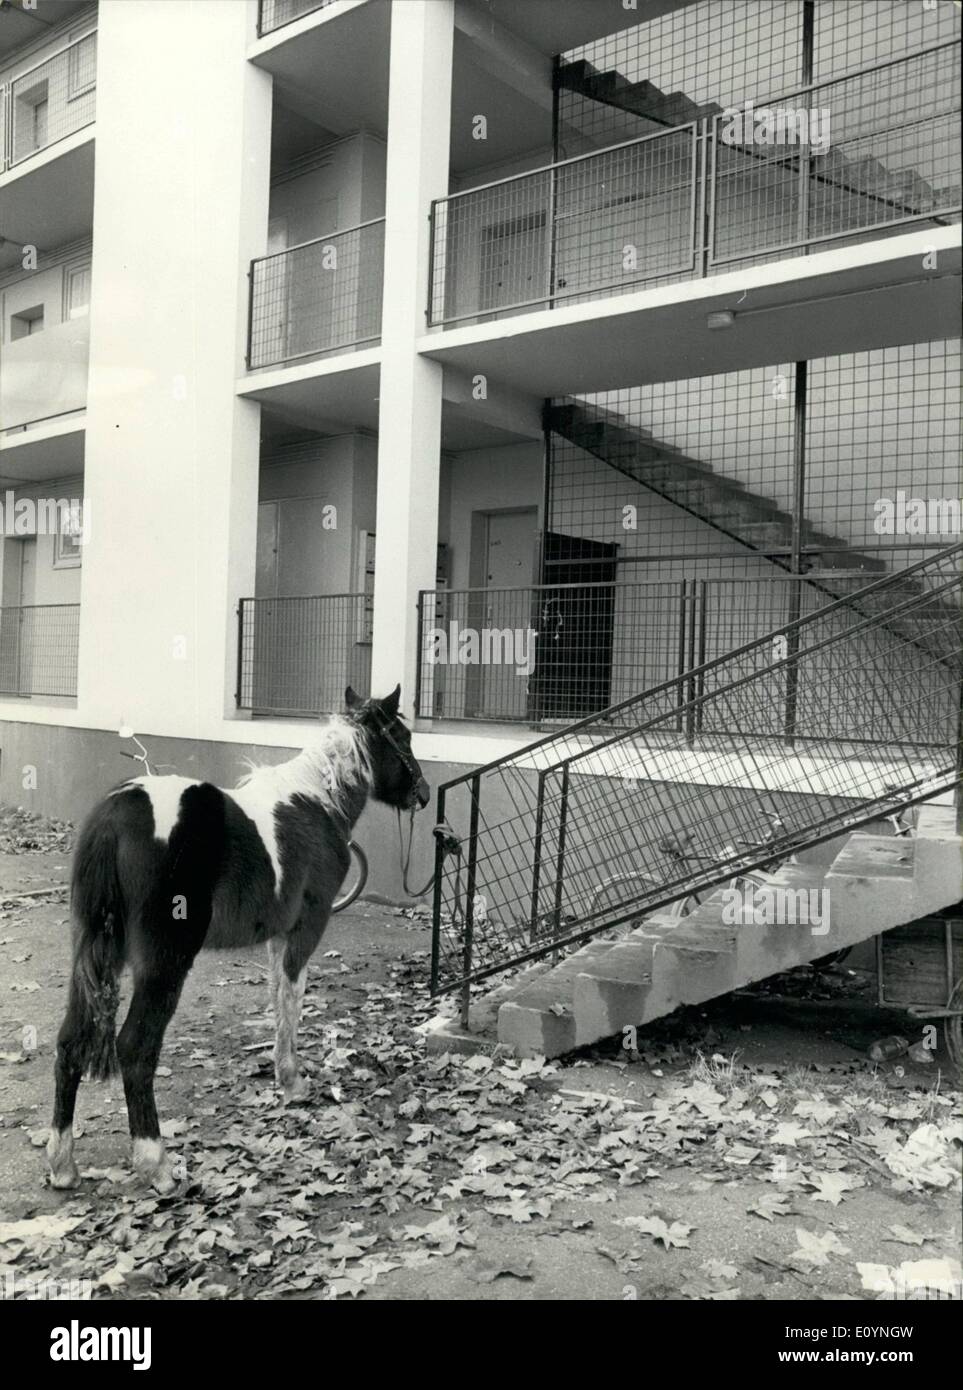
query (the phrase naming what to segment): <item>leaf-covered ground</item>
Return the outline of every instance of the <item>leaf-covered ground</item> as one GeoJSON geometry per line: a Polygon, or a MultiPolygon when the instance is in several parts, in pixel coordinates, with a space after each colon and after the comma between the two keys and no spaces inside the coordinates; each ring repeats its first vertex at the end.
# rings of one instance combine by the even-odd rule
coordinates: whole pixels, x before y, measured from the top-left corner
{"type": "MultiPolygon", "coordinates": [[[[312,965],[301,1049],[313,1085],[308,1103],[286,1108],[272,1085],[265,963],[258,952],[201,957],[168,1035],[156,1090],[168,1140],[184,1174],[177,1193],[162,1200],[137,1185],[131,1173],[120,1083],[82,1087],[77,1125],[82,1187],[64,1195],[43,1185],[54,1039],[65,999],[68,960],[65,900],[24,896],[64,879],[68,857],[27,825],[42,846],[0,855],[0,1031],[0,1288],[20,1297],[38,1277],[58,1279],[95,1298],[803,1299],[886,1298],[902,1268],[905,1281],[959,1278],[960,1109],[940,1066],[873,1068],[864,1048],[892,1022],[856,1000],[851,1010],[803,1001],[798,1011],[759,1000],[728,1000],[640,1033],[638,1053],[611,1046],[559,1063],[426,1055],[419,1027],[435,1012],[425,989],[429,934],[423,918],[364,905],[336,919],[312,965]]],[[[834,993],[808,977],[793,986],[801,995],[834,993]]]]}

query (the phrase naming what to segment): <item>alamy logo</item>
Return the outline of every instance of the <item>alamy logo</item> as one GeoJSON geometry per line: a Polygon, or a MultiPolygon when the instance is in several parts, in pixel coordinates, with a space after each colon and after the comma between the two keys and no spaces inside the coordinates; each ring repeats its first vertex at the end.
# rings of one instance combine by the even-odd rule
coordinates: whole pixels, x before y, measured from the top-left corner
{"type": "Polygon", "coordinates": [[[905,490],[896,490],[894,497],[879,497],[874,504],[873,529],[877,535],[904,535],[915,536],[938,535],[959,535],[963,526],[963,499],[956,497],[908,497],[905,490]]]}
{"type": "Polygon", "coordinates": [[[0,505],[0,535],[7,537],[39,536],[60,534],[72,536],[82,545],[89,539],[90,517],[89,509],[79,498],[19,497],[8,488],[0,505]]]}
{"type": "Polygon", "coordinates": [[[729,108],[722,113],[720,136],[723,143],[732,146],[796,146],[809,149],[814,154],[826,153],[830,144],[830,111],[826,108],[782,108],[756,107],[749,101],[742,109],[729,108]]]}
{"type": "Polygon", "coordinates": [[[151,1364],[151,1328],[105,1327],[81,1326],[77,1320],[72,1320],[68,1326],[54,1327],[51,1332],[50,1359],[56,1361],[131,1361],[134,1370],[147,1370],[151,1364]]]}
{"type": "Polygon", "coordinates": [[[722,921],[728,925],[797,925],[810,926],[812,936],[825,936],[830,930],[829,889],[788,889],[778,885],[766,886],[746,881],[742,886],[723,889],[722,897],[723,904],[722,921]]]}
{"type": "Polygon", "coordinates": [[[514,666],[518,675],[530,676],[534,670],[536,631],[532,629],[482,628],[463,627],[456,621],[451,621],[446,628],[430,628],[427,635],[427,660],[434,665],[514,666]]]}

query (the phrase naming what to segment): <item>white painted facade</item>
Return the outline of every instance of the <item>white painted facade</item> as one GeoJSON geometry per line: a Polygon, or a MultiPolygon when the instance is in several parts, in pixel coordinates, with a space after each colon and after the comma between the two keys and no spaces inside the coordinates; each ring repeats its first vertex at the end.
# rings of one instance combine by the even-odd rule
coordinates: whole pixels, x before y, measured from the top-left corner
{"type": "MultiPolygon", "coordinates": [[[[38,549],[37,602],[80,603],[76,702],[0,696],[0,721],[110,731],[126,722],[144,735],[230,743],[297,744],[297,720],[252,716],[235,708],[239,600],[356,593],[364,585],[366,548],[376,535],[372,631],[359,634],[350,660],[369,670],[374,694],[402,683],[404,712],[414,715],[420,591],[434,590],[442,563],[450,589],[478,585],[478,534],[485,517],[522,514],[543,522],[541,402],[547,398],[749,367],[865,345],[951,336],[956,319],[952,274],[959,274],[960,226],[914,229],[718,274],[442,327],[427,326],[433,200],[550,163],[552,54],[673,8],[662,4],[568,6],[556,32],[494,14],[484,0],[339,0],[259,38],[257,0],[105,0],[0,61],[0,84],[96,27],[96,119],[0,173],[0,237],[30,239],[29,209],[47,210],[56,169],[93,209],[87,241],[65,213],[62,242],[43,246],[37,270],[0,263],[0,488],[82,490],[92,528],[80,568],[54,570],[51,544],[38,549]],[[250,262],[385,219],[380,340],[248,369],[250,262]],[[709,331],[708,314],[744,302],[751,311],[730,334],[709,331]],[[90,264],[89,312],[71,317],[71,277],[90,264]],[[488,114],[490,149],[473,144],[473,122],[488,114]],[[42,307],[42,335],[10,325],[42,307]],[[902,316],[909,338],[892,338],[892,321],[902,316]]],[[[527,728],[432,727],[426,720],[415,731],[419,757],[475,765],[529,740],[527,728]]],[[[735,472],[744,465],[736,423],[718,464],[735,472]]],[[[0,605],[15,591],[7,554],[0,605]]],[[[577,229],[559,255],[578,258],[577,229]]],[[[893,455],[910,441],[894,433],[893,455]]]]}

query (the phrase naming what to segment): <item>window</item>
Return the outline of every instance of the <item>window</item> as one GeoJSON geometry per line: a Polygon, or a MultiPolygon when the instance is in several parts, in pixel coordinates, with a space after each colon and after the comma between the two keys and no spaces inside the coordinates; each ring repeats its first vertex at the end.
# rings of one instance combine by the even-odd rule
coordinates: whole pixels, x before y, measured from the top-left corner
{"type": "Polygon", "coordinates": [[[90,265],[68,269],[66,276],[65,301],[65,318],[69,320],[87,316],[89,312],[91,270],[90,265]]]}
{"type": "Polygon", "coordinates": [[[95,86],[96,66],[96,34],[91,34],[75,42],[68,50],[68,100],[74,99],[92,90],[95,86]]]}
{"type": "Polygon", "coordinates": [[[10,326],[10,341],[16,341],[42,331],[44,326],[44,305],[38,305],[11,315],[10,326]]]}

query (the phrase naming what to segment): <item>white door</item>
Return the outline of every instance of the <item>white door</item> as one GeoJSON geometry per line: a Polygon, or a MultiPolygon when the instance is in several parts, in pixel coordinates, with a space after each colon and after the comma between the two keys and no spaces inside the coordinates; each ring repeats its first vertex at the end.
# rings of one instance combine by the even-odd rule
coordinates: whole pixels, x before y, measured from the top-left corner
{"type": "MultiPolygon", "coordinates": [[[[511,589],[516,592],[492,592],[485,603],[485,625],[498,630],[510,629],[524,644],[526,653],[531,642],[526,633],[530,626],[531,598],[528,588],[532,582],[537,526],[537,508],[490,514],[488,518],[485,569],[485,588],[493,591],[511,589]]],[[[527,710],[528,677],[513,665],[492,665],[482,668],[483,712],[510,718],[524,718],[527,710]]]]}

